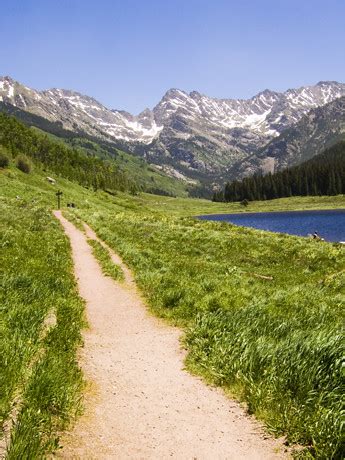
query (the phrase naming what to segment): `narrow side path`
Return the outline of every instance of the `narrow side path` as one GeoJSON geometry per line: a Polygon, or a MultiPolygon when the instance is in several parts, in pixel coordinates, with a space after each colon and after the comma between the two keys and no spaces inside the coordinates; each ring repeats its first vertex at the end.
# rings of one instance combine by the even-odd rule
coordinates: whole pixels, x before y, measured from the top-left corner
{"type": "MultiPolygon", "coordinates": [[[[103,275],[84,234],[65,219],[59,211],[54,211],[55,216],[59,219],[71,241],[73,257],[80,293],[87,303],[87,318],[91,327],[84,333],[85,345],[80,354],[80,363],[86,378],[91,384],[85,396],[85,413],[79,420],[74,430],[62,439],[64,447],[58,455],[64,458],[97,459],[163,459],[167,458],[186,459],[270,459],[285,458],[281,444],[265,436],[257,422],[246,415],[237,403],[226,398],[220,390],[205,385],[202,381],[183,370],[184,353],[179,344],[180,331],[149,315],[126,267],[126,283],[118,283],[103,275]]],[[[90,237],[94,237],[92,230],[86,229],[90,237]]]]}

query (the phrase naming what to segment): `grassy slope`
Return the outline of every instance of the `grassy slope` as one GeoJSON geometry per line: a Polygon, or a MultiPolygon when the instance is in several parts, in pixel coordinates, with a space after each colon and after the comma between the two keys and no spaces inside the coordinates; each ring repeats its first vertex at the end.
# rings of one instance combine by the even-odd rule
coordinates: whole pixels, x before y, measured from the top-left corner
{"type": "Polygon", "coordinates": [[[147,189],[159,189],[167,192],[172,195],[181,196],[187,196],[187,182],[170,177],[159,171],[154,167],[147,164],[144,160],[140,158],[122,151],[119,151],[119,155],[117,161],[122,170],[123,170],[138,184],[147,189]]]}
{"type": "Polygon", "coordinates": [[[187,190],[187,183],[183,181],[168,176],[147,163],[141,158],[118,149],[116,149],[117,153],[116,157],[112,156],[100,145],[93,141],[82,138],[73,140],[73,142],[54,135],[37,128],[32,128],[47,136],[52,140],[63,143],[70,147],[73,146],[79,149],[85,154],[111,160],[135,182],[140,187],[144,189],[159,189],[166,192],[171,195],[185,197],[188,195],[187,190]]]}
{"type": "Polygon", "coordinates": [[[80,395],[83,383],[81,374],[76,362],[76,350],[81,344],[80,328],[83,322],[83,304],[77,293],[72,268],[69,244],[60,227],[47,208],[41,192],[15,179],[5,181],[1,178],[1,211],[0,241],[2,259],[0,264],[2,281],[0,319],[1,336],[0,359],[1,376],[0,381],[0,426],[5,421],[12,409],[11,405],[13,400],[17,401],[19,412],[11,434],[11,442],[7,458],[42,458],[44,454],[56,448],[58,444],[57,432],[65,428],[80,409],[80,395]],[[20,191],[19,199],[13,197],[20,191]],[[48,315],[51,322],[45,323],[48,315]]]}
{"type": "Polygon", "coordinates": [[[89,138],[86,134],[86,137],[77,137],[78,134],[62,129],[57,123],[53,123],[41,117],[22,110],[8,104],[0,103],[0,112],[11,114],[19,121],[27,126],[31,126],[32,129],[46,136],[55,142],[59,142],[70,147],[74,147],[81,151],[87,155],[95,156],[113,161],[120,170],[125,172],[138,186],[150,191],[154,189],[162,191],[174,196],[188,196],[186,182],[170,177],[148,164],[144,159],[118,149],[110,142],[89,138]]]}
{"type": "Polygon", "coordinates": [[[137,211],[145,210],[149,213],[164,213],[171,216],[189,217],[203,214],[280,211],[295,210],[330,209],[345,208],[345,195],[317,197],[300,197],[284,198],[268,201],[250,202],[246,208],[238,203],[216,203],[206,200],[199,199],[166,197],[143,193],[137,196],[132,196],[119,192],[113,196],[100,191],[94,193],[74,183],[59,177],[55,186],[48,184],[46,176],[56,177],[53,173],[41,172],[36,168],[36,174],[25,175],[13,168],[1,171],[0,186],[8,196],[14,197],[25,194],[29,197],[36,199],[53,209],[56,205],[55,191],[60,188],[64,194],[61,203],[74,202],[81,208],[97,206],[111,210],[122,209],[137,211]]]}
{"type": "MultiPolygon", "coordinates": [[[[310,452],[318,458],[340,458],[340,357],[343,350],[340,340],[344,300],[344,247],[294,237],[238,228],[221,223],[197,221],[186,216],[215,212],[260,211],[286,209],[312,209],[336,207],[345,207],[344,197],[282,199],[271,202],[251,203],[248,210],[237,204],[227,205],[201,201],[151,196],[143,194],[135,197],[119,194],[111,196],[101,192],[94,193],[59,179],[58,187],[63,190],[65,201],[74,201],[78,207],[76,212],[95,228],[100,236],[118,251],[135,272],[136,279],[155,313],[187,328],[186,343],[189,349],[188,366],[194,371],[203,375],[211,381],[229,388],[248,403],[249,409],[265,420],[269,427],[277,433],[287,432],[289,440],[312,446],[310,452]],[[258,275],[273,276],[273,281],[258,277],[258,275]]],[[[8,197],[25,196],[26,200],[37,199],[47,207],[55,205],[55,188],[38,175],[26,176],[16,171],[2,173],[3,193],[8,197]]]]}

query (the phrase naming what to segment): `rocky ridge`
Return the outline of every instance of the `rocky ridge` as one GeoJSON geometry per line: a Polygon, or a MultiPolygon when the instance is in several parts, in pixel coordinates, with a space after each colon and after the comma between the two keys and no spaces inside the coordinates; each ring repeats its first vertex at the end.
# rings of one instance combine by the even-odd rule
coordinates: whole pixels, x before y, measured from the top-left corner
{"type": "Polygon", "coordinates": [[[312,109],[296,123],[287,129],[254,154],[241,161],[234,164],[229,171],[229,176],[238,177],[249,176],[260,170],[264,172],[272,172],[302,163],[321,153],[326,149],[336,143],[345,139],[345,96],[333,101],[323,106],[312,109]]]}
{"type": "Polygon", "coordinates": [[[172,174],[193,177],[200,175],[215,177],[227,170],[234,164],[256,154],[267,144],[300,121],[311,110],[321,107],[345,95],[345,84],[330,81],[296,89],[290,89],[282,93],[266,90],[247,100],[217,99],[206,96],[194,91],[189,93],[176,89],[170,89],[152,110],[146,109],[136,116],[122,110],[110,110],[93,98],[70,90],[56,89],[37,91],[27,87],[8,77],[1,77],[0,82],[0,100],[32,113],[39,115],[51,121],[60,121],[65,129],[82,131],[92,135],[118,142],[132,152],[143,156],[151,163],[158,165],[172,174]]]}

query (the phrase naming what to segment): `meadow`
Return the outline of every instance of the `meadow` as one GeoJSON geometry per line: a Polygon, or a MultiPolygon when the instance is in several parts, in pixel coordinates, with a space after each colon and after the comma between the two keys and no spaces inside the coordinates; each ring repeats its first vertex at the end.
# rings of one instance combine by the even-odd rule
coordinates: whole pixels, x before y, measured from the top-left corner
{"type": "Polygon", "coordinates": [[[63,204],[70,200],[77,204],[74,220],[84,219],[108,245],[118,252],[133,271],[137,282],[152,312],[185,329],[184,344],[188,351],[187,367],[213,384],[219,385],[246,403],[249,411],[265,422],[269,430],[278,435],[285,434],[288,442],[301,444],[307,448],[298,456],[322,459],[342,459],[342,385],[341,362],[344,351],[342,336],[342,319],[344,314],[345,260],[343,246],[284,235],[241,228],[224,223],[201,221],[191,216],[210,213],[345,207],[345,196],[283,199],[249,204],[246,209],[238,203],[226,204],[142,194],[135,196],[118,193],[93,192],[60,178],[55,187],[47,183],[43,174],[28,174],[11,169],[0,174],[5,219],[3,232],[5,296],[6,308],[1,310],[1,324],[4,334],[2,358],[8,367],[1,384],[6,390],[2,408],[3,420],[11,409],[11,402],[19,391],[23,394],[20,413],[13,431],[10,455],[15,459],[24,444],[29,441],[37,452],[48,451],[57,446],[57,434],[78,411],[82,379],[75,362],[75,352],[80,343],[80,329],[82,325],[82,303],[77,295],[71,269],[69,246],[59,226],[48,211],[56,206],[55,192],[58,186],[63,192],[63,204]],[[42,324],[51,310],[57,315],[57,325],[42,335],[42,324]],[[67,365],[69,377],[63,382],[60,369],[67,365]],[[28,363],[33,363],[36,372],[30,373],[28,363]]]}
{"type": "Polygon", "coordinates": [[[343,380],[341,364],[344,353],[343,331],[345,274],[344,248],[338,244],[331,244],[285,235],[251,230],[220,223],[204,222],[188,217],[174,217],[165,211],[127,210],[113,212],[87,209],[78,211],[79,215],[95,229],[100,237],[119,253],[135,273],[137,281],[153,312],[186,330],[184,343],[188,351],[187,365],[190,370],[203,376],[211,383],[222,386],[246,403],[249,412],[264,420],[270,431],[278,435],[286,434],[289,444],[297,443],[309,448],[298,456],[330,459],[342,458],[342,438],[343,380]]]}
{"type": "MultiPolygon", "coordinates": [[[[0,441],[4,448],[7,443],[6,459],[41,458],[58,447],[58,433],[69,426],[70,422],[80,413],[81,407],[80,401],[83,384],[83,378],[77,364],[76,353],[81,344],[81,328],[84,323],[83,316],[84,305],[77,292],[73,272],[69,242],[44,202],[30,197],[31,193],[23,193],[21,197],[10,197],[12,191],[5,185],[2,189],[0,204],[1,225],[0,230],[1,261],[0,326],[0,426],[12,428],[10,435],[0,441]]],[[[22,184],[23,190],[30,187],[22,184]]]]}

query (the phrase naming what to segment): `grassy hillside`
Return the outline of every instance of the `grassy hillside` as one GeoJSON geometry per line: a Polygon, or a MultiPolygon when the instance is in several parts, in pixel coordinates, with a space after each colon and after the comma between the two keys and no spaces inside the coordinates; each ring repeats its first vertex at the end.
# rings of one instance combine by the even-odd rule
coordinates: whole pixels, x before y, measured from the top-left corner
{"type": "Polygon", "coordinates": [[[99,158],[109,161],[114,167],[117,170],[135,183],[138,189],[153,193],[183,196],[188,196],[188,188],[192,188],[186,182],[170,177],[147,163],[144,159],[126,152],[122,150],[115,144],[105,140],[94,138],[82,132],[73,132],[62,128],[62,124],[58,122],[52,122],[42,117],[22,110],[9,104],[0,102],[0,113],[2,112],[4,118],[8,118],[8,114],[14,116],[20,123],[30,127],[32,131],[56,144],[57,143],[61,146],[71,148],[86,156],[99,158]]]}
{"type": "MultiPolygon", "coordinates": [[[[247,403],[250,411],[264,420],[270,429],[277,434],[286,433],[289,441],[301,443],[308,447],[309,455],[319,458],[341,458],[341,386],[340,361],[344,351],[341,336],[344,307],[345,268],[344,247],[296,237],[240,228],[222,223],[199,221],[189,216],[209,213],[290,209],[308,209],[345,207],[345,196],[284,199],[250,204],[248,210],[237,204],[223,204],[197,200],[147,195],[131,196],[121,192],[111,195],[102,191],[94,192],[59,177],[56,186],[49,184],[43,175],[32,173],[27,175],[13,168],[0,171],[0,192],[8,209],[2,236],[7,241],[6,228],[14,228],[10,244],[4,243],[4,275],[10,279],[36,276],[25,264],[14,264],[14,260],[29,260],[36,267],[45,266],[50,257],[54,261],[50,270],[37,270],[37,281],[44,285],[41,291],[32,281],[9,283],[9,291],[13,291],[5,311],[1,310],[1,323],[13,327],[11,312],[22,311],[34,299],[39,319],[28,313],[21,342],[24,348],[33,339],[25,335],[33,318],[37,348],[45,347],[46,340],[37,339],[42,319],[52,306],[59,308],[60,292],[72,310],[60,311],[61,338],[65,332],[74,338],[63,351],[59,347],[59,335],[54,327],[50,332],[58,344],[53,348],[60,360],[70,363],[75,396],[80,389],[80,377],[75,367],[74,352],[79,339],[81,305],[74,290],[68,247],[60,229],[47,211],[56,205],[55,190],[63,190],[63,204],[73,201],[77,206],[75,213],[89,223],[108,244],[119,252],[134,272],[138,283],[152,311],[186,329],[185,343],[188,350],[188,367],[218,385],[222,385],[247,403]],[[67,328],[71,313],[79,316],[71,332],[67,328]],[[59,286],[55,294],[54,282],[59,286]]],[[[38,442],[39,448],[52,448],[57,431],[78,408],[77,397],[70,398],[71,406],[58,405],[57,418],[55,404],[40,396],[50,428],[42,429],[40,414],[43,409],[29,396],[24,398],[23,414],[33,417],[33,423],[23,415],[15,426],[12,449],[19,449],[28,434],[37,433],[30,442],[38,442]]],[[[20,353],[21,364],[15,365],[21,371],[27,362],[44,363],[44,353],[37,360],[20,353]]],[[[5,419],[16,390],[10,382],[3,413],[5,419]]],[[[40,386],[21,379],[24,396],[40,386]]],[[[51,384],[41,386],[58,395],[60,390],[51,384]]],[[[4,341],[11,347],[11,328],[4,341]]],[[[43,375],[49,380],[50,371],[43,375]]]]}
{"type": "Polygon", "coordinates": [[[141,158],[119,149],[108,143],[76,136],[71,138],[65,137],[59,137],[55,135],[47,133],[37,128],[33,129],[48,137],[55,142],[59,142],[76,149],[87,156],[100,158],[106,161],[110,161],[122,172],[136,184],[139,190],[143,190],[147,192],[163,195],[186,197],[188,196],[188,191],[191,187],[185,182],[168,176],[151,165],[141,158]]]}

